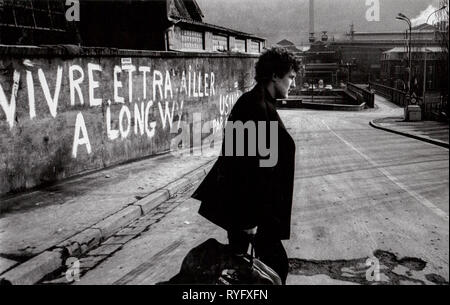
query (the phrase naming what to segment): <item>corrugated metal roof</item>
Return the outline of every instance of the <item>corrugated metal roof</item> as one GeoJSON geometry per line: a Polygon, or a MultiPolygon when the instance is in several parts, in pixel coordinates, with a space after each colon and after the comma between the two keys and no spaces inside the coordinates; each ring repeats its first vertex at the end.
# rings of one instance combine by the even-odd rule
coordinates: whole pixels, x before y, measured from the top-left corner
{"type": "Polygon", "coordinates": [[[180,18],[179,21],[181,23],[189,24],[212,29],[226,33],[234,34],[235,35],[239,36],[243,36],[260,40],[265,40],[265,38],[255,36],[255,35],[243,32],[238,31],[231,29],[215,25],[197,21],[180,18]]]}
{"type": "MultiPolygon", "coordinates": [[[[439,53],[444,52],[443,48],[441,47],[429,46],[431,47],[421,47],[417,48],[413,47],[412,49],[412,53],[439,53]]],[[[408,52],[408,51],[407,47],[396,47],[394,48],[389,50],[385,52],[383,52],[384,54],[391,53],[404,53],[408,52]]]]}

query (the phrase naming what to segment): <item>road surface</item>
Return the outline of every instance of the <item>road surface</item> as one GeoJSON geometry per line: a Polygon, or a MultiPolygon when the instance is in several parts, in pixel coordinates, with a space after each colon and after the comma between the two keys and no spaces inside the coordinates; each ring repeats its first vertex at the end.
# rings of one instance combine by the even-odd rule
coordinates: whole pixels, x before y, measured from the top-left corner
{"type": "MultiPolygon", "coordinates": [[[[377,108],[360,112],[335,112],[304,110],[280,110],[280,114],[296,143],[296,165],[291,239],[284,242],[290,261],[290,272],[286,284],[448,284],[449,274],[449,154],[448,149],[370,127],[368,122],[377,118],[402,115],[402,109],[378,97],[377,108]]],[[[226,233],[197,214],[199,202],[189,197],[196,185],[193,185],[152,212],[123,230],[113,238],[81,259],[82,277],[74,284],[153,284],[168,280],[178,272],[184,257],[190,249],[211,237],[226,243],[226,233]]]]}

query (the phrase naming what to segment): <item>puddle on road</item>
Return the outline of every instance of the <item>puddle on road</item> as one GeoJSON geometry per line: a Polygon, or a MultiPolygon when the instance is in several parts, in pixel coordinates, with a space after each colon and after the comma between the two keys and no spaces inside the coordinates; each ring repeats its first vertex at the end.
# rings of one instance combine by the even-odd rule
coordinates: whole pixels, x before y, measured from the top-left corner
{"type": "MultiPolygon", "coordinates": [[[[318,275],[326,275],[335,280],[343,281],[366,285],[381,284],[386,285],[415,284],[424,285],[428,284],[424,280],[418,279],[413,277],[413,272],[423,271],[427,263],[420,258],[410,257],[397,258],[395,254],[382,250],[376,250],[373,255],[379,260],[380,268],[380,281],[369,281],[366,276],[369,267],[366,264],[368,257],[348,260],[309,260],[294,258],[289,258],[289,273],[293,275],[311,276],[318,275]]],[[[441,276],[436,274],[426,274],[425,277],[428,281],[438,285],[449,284],[447,280],[441,276]]]]}

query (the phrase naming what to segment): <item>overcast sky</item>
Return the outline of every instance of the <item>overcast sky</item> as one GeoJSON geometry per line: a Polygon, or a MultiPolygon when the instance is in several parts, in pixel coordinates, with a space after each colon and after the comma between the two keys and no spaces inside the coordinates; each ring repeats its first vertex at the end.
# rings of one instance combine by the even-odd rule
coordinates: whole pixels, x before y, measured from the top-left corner
{"type": "MultiPolygon", "coordinates": [[[[267,39],[269,46],[285,38],[299,44],[307,41],[309,29],[309,0],[197,0],[205,16],[203,21],[258,35],[267,39]]],[[[423,16],[417,20],[418,24],[422,23],[434,8],[438,7],[439,0],[379,0],[380,8],[379,21],[366,21],[366,11],[373,5],[367,5],[365,0],[315,0],[315,32],[328,31],[330,37],[334,35],[337,37],[349,31],[349,26],[353,21],[356,31],[379,31],[402,30],[406,29],[406,23],[396,20],[395,17],[400,11],[412,19],[423,16]]],[[[366,0],[370,3],[376,0],[366,0]]]]}

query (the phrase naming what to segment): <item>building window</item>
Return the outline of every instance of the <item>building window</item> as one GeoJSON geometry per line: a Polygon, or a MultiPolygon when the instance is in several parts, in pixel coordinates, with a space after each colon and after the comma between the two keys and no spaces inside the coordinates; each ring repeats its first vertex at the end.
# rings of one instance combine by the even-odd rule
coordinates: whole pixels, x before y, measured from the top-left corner
{"type": "Polygon", "coordinates": [[[39,44],[62,43],[75,43],[77,38],[75,28],[73,24],[66,21],[65,14],[66,9],[64,0],[0,0],[0,44],[39,44]]]}
{"type": "Polygon", "coordinates": [[[213,50],[216,51],[224,51],[228,50],[228,38],[225,36],[217,35],[213,35],[213,50]]]}
{"type": "Polygon", "coordinates": [[[243,52],[247,51],[245,49],[245,40],[240,39],[236,39],[235,42],[235,47],[236,51],[243,52]]]}
{"type": "Polygon", "coordinates": [[[187,30],[182,30],[181,33],[182,47],[183,49],[196,50],[203,50],[203,34],[204,33],[195,31],[187,30]]]}
{"type": "Polygon", "coordinates": [[[252,53],[259,53],[261,52],[260,47],[260,42],[252,40],[251,40],[250,44],[250,48],[249,52],[252,53]]]}

